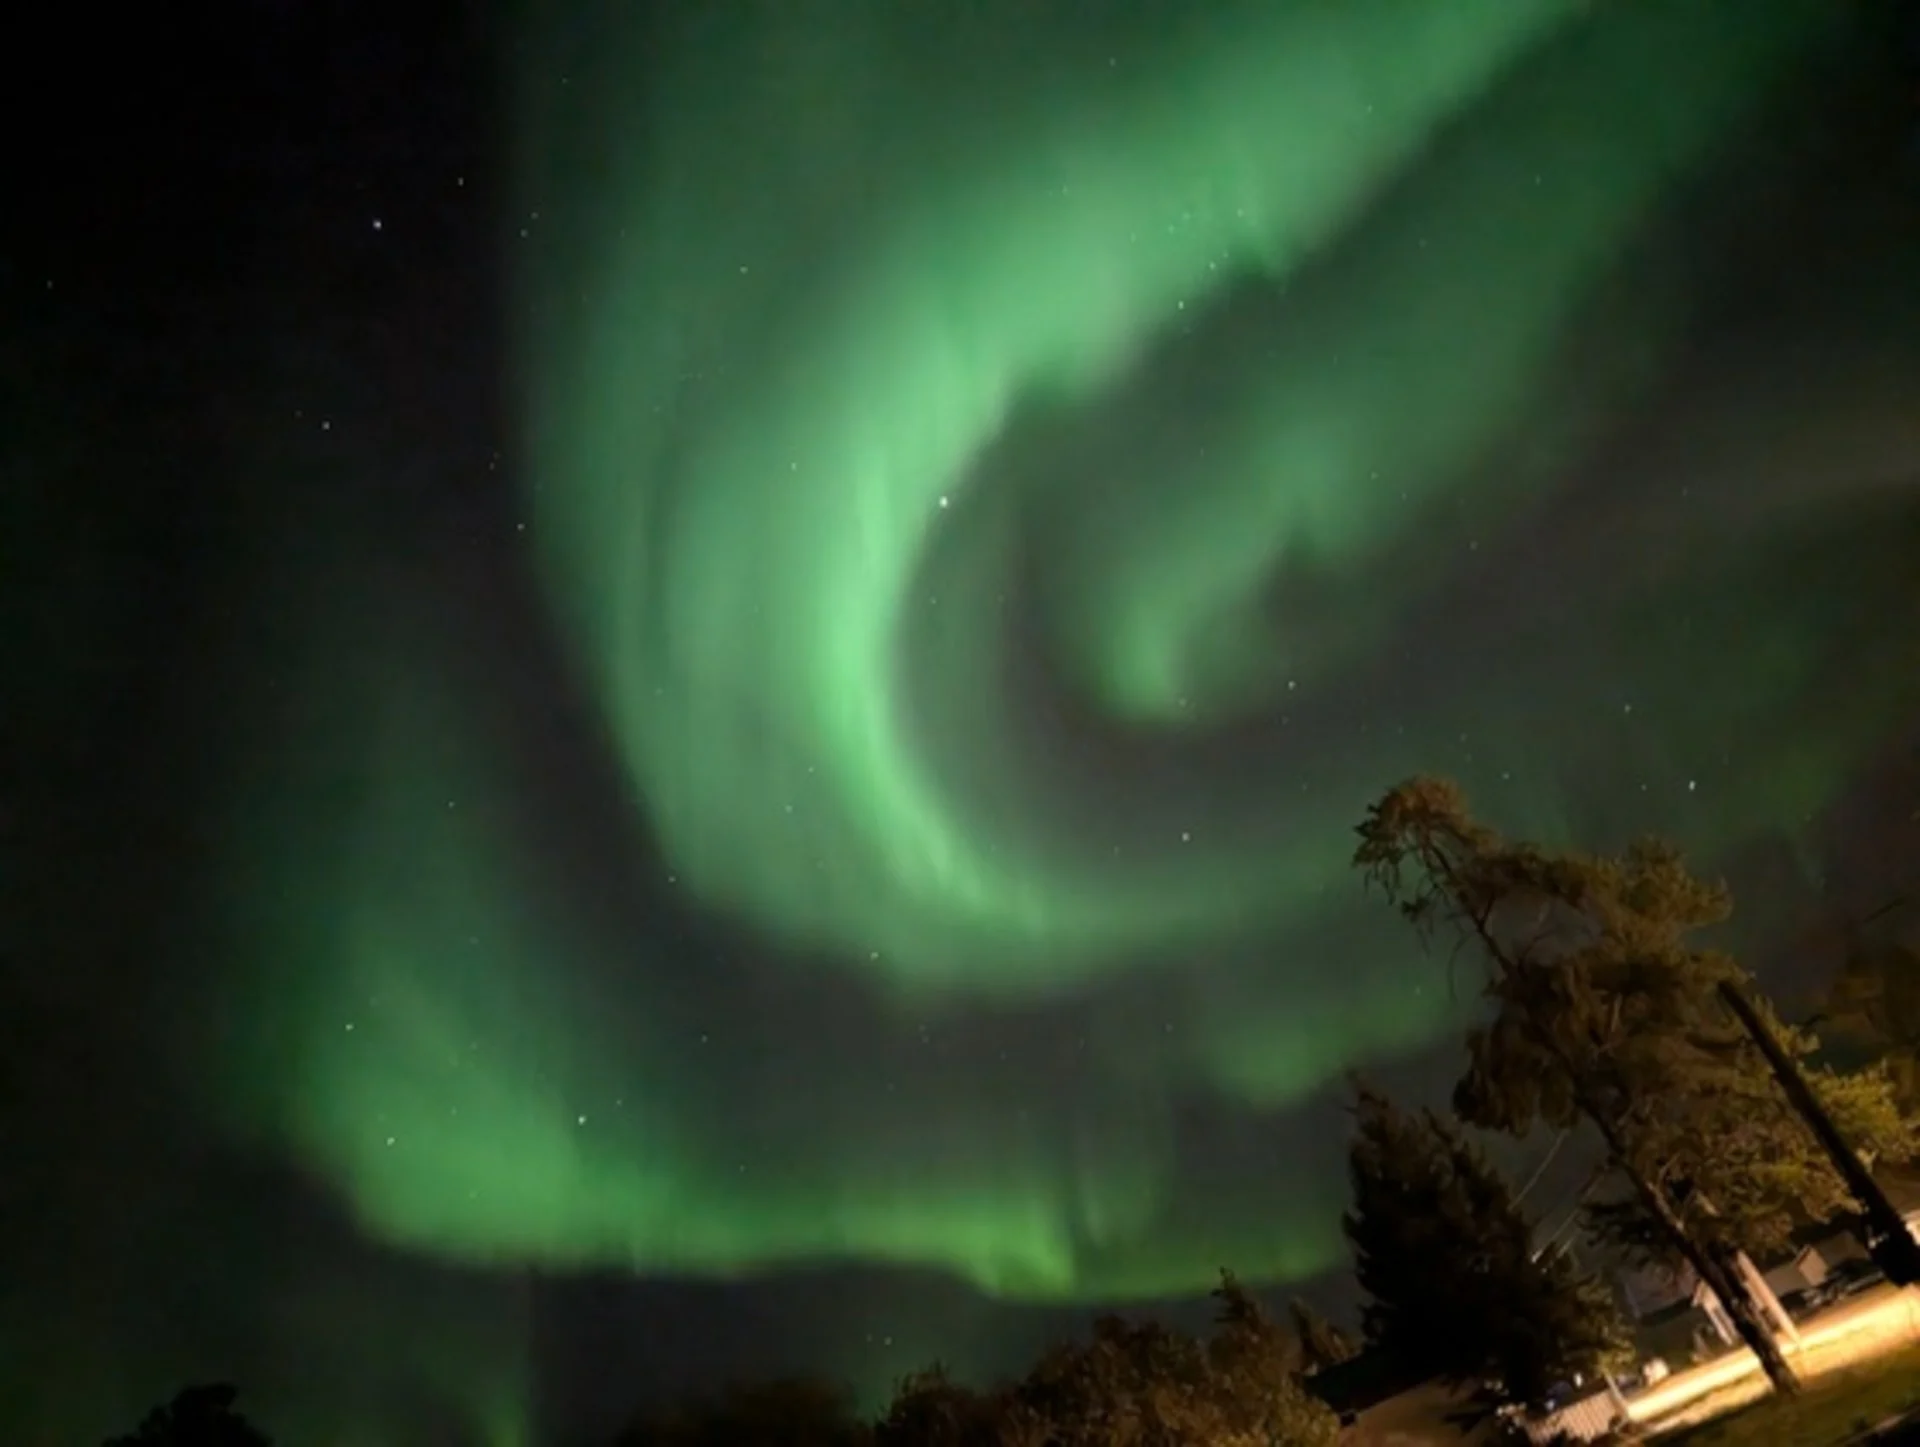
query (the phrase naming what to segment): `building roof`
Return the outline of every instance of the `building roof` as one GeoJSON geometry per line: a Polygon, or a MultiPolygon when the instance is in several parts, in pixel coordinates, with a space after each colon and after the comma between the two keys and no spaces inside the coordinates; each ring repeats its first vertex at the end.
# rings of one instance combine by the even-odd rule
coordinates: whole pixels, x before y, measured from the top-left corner
{"type": "Polygon", "coordinates": [[[1424,1384],[1430,1379],[1430,1374],[1413,1369],[1391,1354],[1376,1347],[1368,1347],[1348,1360],[1321,1369],[1304,1380],[1304,1388],[1337,1413],[1362,1412],[1424,1384]]]}

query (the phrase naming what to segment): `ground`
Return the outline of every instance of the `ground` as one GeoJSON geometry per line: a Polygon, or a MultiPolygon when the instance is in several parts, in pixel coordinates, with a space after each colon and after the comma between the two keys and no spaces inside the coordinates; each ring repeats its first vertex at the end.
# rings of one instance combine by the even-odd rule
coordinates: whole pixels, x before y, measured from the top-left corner
{"type": "Polygon", "coordinates": [[[1920,1348],[1911,1348],[1867,1366],[1835,1373],[1813,1384],[1793,1400],[1768,1398],[1707,1423],[1659,1438],[1663,1447],[1840,1447],[1870,1428],[1920,1406],[1920,1348]]]}

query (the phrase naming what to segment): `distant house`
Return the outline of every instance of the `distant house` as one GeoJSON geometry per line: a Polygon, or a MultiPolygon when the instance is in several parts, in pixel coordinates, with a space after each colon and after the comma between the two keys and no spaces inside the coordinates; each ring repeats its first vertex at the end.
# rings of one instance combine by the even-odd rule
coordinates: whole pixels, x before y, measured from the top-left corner
{"type": "Polygon", "coordinates": [[[1837,1251],[1849,1246],[1859,1250],[1858,1244],[1850,1235],[1832,1238],[1799,1247],[1793,1254],[1766,1269],[1763,1274],[1764,1283],[1777,1295],[1784,1297],[1805,1289],[1821,1285],[1826,1279],[1832,1266],[1841,1258],[1837,1251]]]}
{"type": "MultiPolygon", "coordinates": [[[[1671,1288],[1653,1294],[1650,1299],[1657,1304],[1646,1310],[1647,1295],[1638,1297],[1623,1283],[1622,1294],[1629,1304],[1629,1317],[1635,1322],[1634,1337],[1642,1362],[1654,1358],[1675,1366],[1711,1358],[1738,1343],[1738,1330],[1715,1294],[1688,1271],[1670,1277],[1671,1288]]],[[[1823,1283],[1834,1266],[1851,1255],[1865,1255],[1852,1237],[1839,1233],[1796,1247],[1790,1254],[1753,1268],[1769,1291],[1789,1309],[1795,1296],[1823,1283]]]]}
{"type": "MultiPolygon", "coordinates": [[[[1616,1281],[1630,1318],[1636,1322],[1635,1338],[1643,1360],[1658,1358],[1676,1366],[1717,1355],[1738,1341],[1736,1330],[1715,1298],[1686,1270],[1671,1272],[1654,1267],[1622,1272],[1616,1281]]],[[[1866,1259],[1867,1251],[1853,1231],[1829,1226],[1812,1229],[1788,1254],[1770,1260],[1758,1268],[1765,1285],[1791,1308],[1794,1296],[1823,1284],[1838,1265],[1866,1259]]],[[[1878,1174],[1889,1199],[1915,1233],[1920,1236],[1920,1175],[1902,1169],[1878,1174]]]]}
{"type": "Polygon", "coordinates": [[[1658,1360],[1671,1368],[1684,1367],[1702,1356],[1715,1354],[1724,1348],[1724,1342],[1706,1312],[1694,1301],[1682,1298],[1632,1322],[1632,1337],[1637,1354],[1642,1362],[1658,1360]]]}
{"type": "Polygon", "coordinates": [[[1623,1309],[1631,1320],[1645,1320],[1689,1299],[1693,1292],[1694,1282],[1690,1272],[1649,1265],[1636,1265],[1617,1270],[1614,1278],[1623,1309]]]}

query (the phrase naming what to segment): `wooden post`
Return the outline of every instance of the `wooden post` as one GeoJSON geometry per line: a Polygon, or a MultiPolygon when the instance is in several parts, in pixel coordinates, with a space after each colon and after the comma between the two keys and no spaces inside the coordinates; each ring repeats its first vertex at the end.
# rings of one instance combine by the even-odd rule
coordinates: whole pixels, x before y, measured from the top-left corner
{"type": "Polygon", "coordinates": [[[1771,1316],[1782,1333],[1798,1348],[1803,1344],[1797,1324],[1751,1258],[1744,1250],[1736,1255],[1736,1264],[1747,1282],[1756,1300],[1767,1314],[1771,1316]]]}

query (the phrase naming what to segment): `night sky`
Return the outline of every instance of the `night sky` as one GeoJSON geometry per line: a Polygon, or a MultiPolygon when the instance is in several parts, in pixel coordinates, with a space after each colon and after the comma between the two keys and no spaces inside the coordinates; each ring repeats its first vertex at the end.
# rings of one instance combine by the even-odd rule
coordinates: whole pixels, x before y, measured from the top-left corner
{"type": "Polygon", "coordinates": [[[742,1374],[806,1368],[874,1392],[931,1357],[989,1376],[1104,1303],[1191,1303],[1221,1268],[1341,1308],[1344,1073],[1437,1099],[1471,1005],[1346,864],[1368,799],[1414,771],[1456,776],[1489,820],[1528,837],[1605,847],[1660,830],[1735,884],[1745,956],[1788,1001],[1807,999],[1841,929],[1920,875],[1920,25],[1892,0],[1451,0],[532,3],[515,11],[258,0],[205,18],[57,16],[30,68],[52,101],[15,138],[1,252],[0,641],[0,1414],[10,1441],[93,1441],[184,1381],[224,1377],[295,1447],[588,1441],[641,1401],[742,1374]]]}

